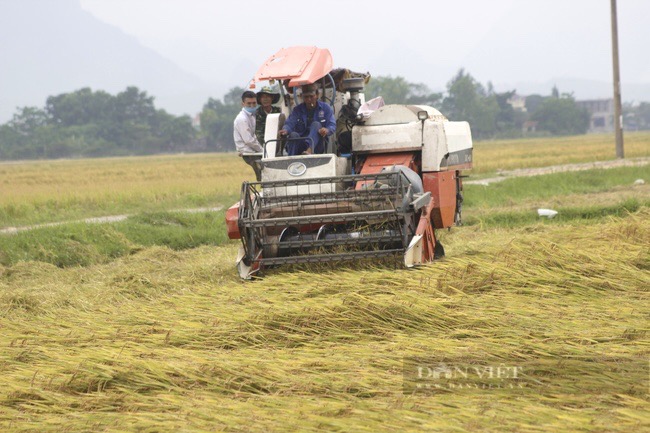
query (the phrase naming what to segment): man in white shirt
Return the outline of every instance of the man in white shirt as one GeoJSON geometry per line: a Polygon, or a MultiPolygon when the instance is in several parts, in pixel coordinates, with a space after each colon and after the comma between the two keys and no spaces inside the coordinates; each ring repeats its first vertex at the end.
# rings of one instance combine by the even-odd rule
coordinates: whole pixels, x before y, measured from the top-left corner
{"type": "Polygon", "coordinates": [[[254,169],[257,181],[261,181],[261,168],[260,164],[262,148],[255,135],[255,112],[257,108],[257,103],[256,94],[251,91],[245,91],[242,95],[242,110],[237,116],[234,121],[234,141],[238,152],[245,162],[254,169]]]}

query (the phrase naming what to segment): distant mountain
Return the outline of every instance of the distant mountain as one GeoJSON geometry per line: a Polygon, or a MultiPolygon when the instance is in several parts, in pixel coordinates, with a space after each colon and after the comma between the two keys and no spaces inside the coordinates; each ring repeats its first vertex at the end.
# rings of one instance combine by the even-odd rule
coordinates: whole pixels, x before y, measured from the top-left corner
{"type": "Polygon", "coordinates": [[[47,96],[73,91],[84,87],[116,93],[133,84],[155,98],[156,106],[177,114],[185,113],[192,114],[200,111],[202,104],[211,96],[219,96],[223,89],[217,94],[210,94],[210,89],[201,79],[179,67],[156,52],[141,45],[136,38],[126,34],[116,27],[100,21],[80,8],[79,0],[0,0],[0,124],[9,120],[18,106],[44,106],[47,96]]]}

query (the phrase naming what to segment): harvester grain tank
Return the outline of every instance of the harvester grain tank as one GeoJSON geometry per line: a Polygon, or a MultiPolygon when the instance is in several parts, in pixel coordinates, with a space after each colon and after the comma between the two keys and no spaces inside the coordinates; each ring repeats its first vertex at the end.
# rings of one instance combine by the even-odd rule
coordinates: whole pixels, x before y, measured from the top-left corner
{"type": "Polygon", "coordinates": [[[243,182],[240,201],[229,209],[226,216],[229,237],[242,242],[236,261],[241,278],[249,278],[267,267],[284,264],[352,260],[371,257],[400,256],[407,267],[424,264],[444,255],[444,250],[436,238],[435,231],[460,223],[462,199],[462,171],[472,167],[472,140],[468,122],[451,122],[433,107],[416,105],[383,105],[379,98],[366,103],[363,90],[370,76],[345,69],[334,69],[330,51],[313,47],[295,47],[281,50],[269,58],[256,73],[254,80],[277,82],[282,93],[283,113],[268,115],[266,125],[261,182],[243,182]],[[321,88],[321,99],[331,104],[337,117],[337,133],[331,137],[325,154],[287,156],[278,135],[285,118],[300,101],[300,85],[315,83],[321,88]]]}

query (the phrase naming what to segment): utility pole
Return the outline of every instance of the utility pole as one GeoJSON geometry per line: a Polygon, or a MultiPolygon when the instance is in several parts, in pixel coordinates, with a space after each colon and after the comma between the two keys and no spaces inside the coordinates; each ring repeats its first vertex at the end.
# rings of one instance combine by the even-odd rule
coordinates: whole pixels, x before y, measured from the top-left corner
{"type": "Polygon", "coordinates": [[[624,149],[622,125],[622,113],[621,102],[620,79],[618,46],[617,13],[616,0],[611,0],[611,17],[612,39],[613,71],[614,101],[614,112],[616,144],[616,157],[620,159],[624,158],[624,149]]]}

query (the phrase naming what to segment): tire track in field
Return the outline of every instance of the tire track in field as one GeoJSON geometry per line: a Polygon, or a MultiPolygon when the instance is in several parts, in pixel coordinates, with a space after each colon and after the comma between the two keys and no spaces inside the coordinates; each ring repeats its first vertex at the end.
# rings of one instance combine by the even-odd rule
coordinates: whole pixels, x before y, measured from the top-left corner
{"type": "MultiPolygon", "coordinates": [[[[0,235],[13,235],[22,232],[40,228],[51,227],[55,227],[67,224],[77,223],[98,224],[120,222],[125,220],[132,215],[130,214],[126,214],[122,215],[117,215],[98,217],[89,218],[78,220],[66,221],[40,224],[27,226],[15,227],[7,227],[0,230],[0,235]]],[[[164,212],[190,213],[215,212],[222,210],[224,206],[217,206],[219,207],[203,208],[181,209],[166,211],[164,212]]]]}

